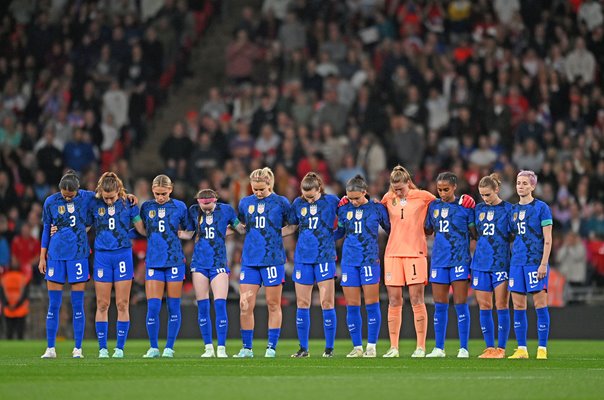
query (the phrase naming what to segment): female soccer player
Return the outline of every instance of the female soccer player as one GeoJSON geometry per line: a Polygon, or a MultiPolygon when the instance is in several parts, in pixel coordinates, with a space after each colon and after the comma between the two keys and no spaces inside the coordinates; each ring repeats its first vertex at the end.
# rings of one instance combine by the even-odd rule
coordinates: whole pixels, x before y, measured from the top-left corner
{"type": "Polygon", "coordinates": [[[164,289],[167,291],[168,325],[166,346],[161,356],[170,358],[174,356],[174,344],[180,328],[181,320],[181,311],[180,307],[183,282],[185,275],[185,259],[178,233],[179,229],[184,230],[188,227],[187,206],[181,201],[169,198],[173,188],[173,183],[167,175],[157,175],[152,182],[152,191],[154,198],[143,203],[140,213],[147,233],[146,275],[145,288],[147,300],[147,330],[150,342],[150,347],[143,358],[156,358],[160,356],[158,345],[159,323],[159,316],[164,289]]]}
{"type": "Polygon", "coordinates": [[[218,194],[212,189],[202,189],[196,195],[197,203],[189,208],[189,224],[186,231],[179,234],[180,238],[191,239],[196,234],[194,253],[191,263],[192,280],[194,285],[198,309],[198,322],[205,345],[205,350],[201,357],[206,358],[215,357],[224,358],[228,357],[226,351],[226,339],[228,328],[228,321],[226,303],[229,286],[229,275],[230,271],[227,261],[225,239],[227,235],[227,228],[231,226],[240,233],[245,233],[245,227],[239,221],[234,210],[230,205],[223,203],[218,203],[218,194]],[[218,343],[216,354],[213,348],[209,293],[210,287],[214,296],[214,305],[216,317],[216,328],[218,343]]]}
{"type": "Polygon", "coordinates": [[[467,302],[470,259],[470,234],[474,239],[476,235],[473,209],[467,208],[460,204],[462,200],[456,198],[455,193],[457,186],[457,176],[450,172],[443,172],[437,176],[437,189],[440,199],[436,200],[430,204],[425,225],[426,234],[435,234],[435,238],[432,252],[430,277],[435,305],[434,323],[436,346],[426,357],[445,357],[445,342],[448,314],[450,285],[453,289],[453,299],[458,318],[458,329],[460,341],[460,347],[457,358],[469,358],[468,346],[470,322],[470,314],[467,302]]]}
{"type": "Polygon", "coordinates": [[[99,344],[99,358],[108,358],[107,340],[108,324],[108,310],[111,300],[112,287],[115,286],[116,305],[118,310],[117,321],[117,343],[112,358],[123,358],[123,352],[130,324],[129,311],[129,305],[130,293],[134,271],[131,240],[129,236],[129,231],[132,226],[143,236],[145,231],[138,207],[130,202],[123,183],[114,172],[105,172],[98,181],[95,198],[90,202],[88,214],[90,222],[94,227],[96,233],[93,276],[95,283],[97,309],[95,321],[97,337],[99,344]]]}
{"type": "Polygon", "coordinates": [[[336,315],[334,307],[335,285],[335,267],[336,255],[334,235],[334,230],[339,199],[333,195],[325,194],[322,178],[316,172],[308,172],[302,180],[301,185],[302,196],[294,200],[292,207],[290,221],[292,227],[298,226],[299,234],[294,257],[295,262],[293,279],[295,284],[297,307],[296,320],[300,349],[291,357],[304,358],[309,356],[308,347],[310,324],[310,309],[313,286],[316,281],[319,288],[320,299],[323,312],[324,330],[326,342],[323,357],[333,357],[336,328],[336,315]]]}
{"type": "Polygon", "coordinates": [[[347,305],[347,324],[354,347],[346,357],[350,358],[365,357],[376,357],[376,348],[381,322],[381,313],[379,305],[379,295],[380,267],[378,241],[378,234],[379,226],[383,227],[386,231],[390,231],[390,225],[386,208],[380,203],[370,201],[365,197],[368,185],[362,176],[358,175],[348,181],[346,187],[346,196],[349,201],[338,208],[338,233],[336,238],[345,236],[342,252],[342,285],[347,305]],[[368,320],[368,341],[365,353],[362,345],[361,286],[363,290],[368,320]]]}
{"type": "Polygon", "coordinates": [[[240,275],[240,321],[243,346],[239,353],[233,356],[241,358],[253,357],[252,349],[254,324],[254,311],[257,293],[261,285],[265,285],[265,292],[268,311],[268,345],[264,357],[273,358],[276,354],[276,348],[279,337],[282,320],[281,305],[282,284],[284,277],[285,252],[282,237],[282,227],[287,225],[290,208],[289,201],[284,197],[278,195],[273,192],[274,176],[270,168],[255,169],[250,175],[251,187],[254,194],[241,199],[238,208],[240,221],[244,222],[247,231],[242,254],[242,263],[240,275]]]}
{"type": "Polygon", "coordinates": [[[385,273],[385,283],[389,296],[388,321],[391,347],[383,357],[390,358],[399,356],[399,338],[401,326],[403,301],[403,286],[408,286],[410,298],[414,316],[417,344],[412,357],[424,357],[427,326],[427,313],[424,301],[424,288],[428,281],[427,262],[427,247],[424,229],[424,222],[429,205],[436,197],[427,191],[417,189],[408,171],[400,165],[393,169],[390,176],[390,191],[383,196],[382,203],[388,210],[391,229],[385,253],[384,269],[385,273]]]}
{"type": "Polygon", "coordinates": [[[517,176],[516,189],[520,199],[519,203],[512,207],[511,228],[515,235],[512,247],[509,286],[511,292],[514,309],[514,329],[519,347],[510,358],[515,359],[522,359],[529,358],[526,343],[527,333],[526,298],[528,293],[532,294],[533,300],[537,315],[538,347],[536,359],[547,359],[547,343],[549,332],[550,322],[547,299],[547,287],[549,266],[548,262],[551,250],[553,222],[550,208],[544,202],[534,198],[532,194],[537,184],[537,175],[532,171],[521,171],[517,176]]]}
{"type": "Polygon", "coordinates": [[[45,200],[43,208],[43,229],[41,245],[39,268],[40,273],[45,274],[49,296],[49,305],[46,322],[47,340],[47,348],[41,358],[56,358],[55,344],[58,327],[63,285],[68,282],[71,286],[71,298],[73,314],[73,325],[75,345],[72,354],[73,358],[83,358],[81,346],[84,334],[85,319],[84,310],[84,293],[85,283],[89,280],[88,257],[90,252],[86,227],[88,206],[95,193],[90,191],[80,190],[80,182],[74,171],[68,171],[61,179],[59,183],[60,192],[50,196],[45,200]],[[58,228],[51,239],[50,234],[52,224],[58,228]]]}
{"type": "Polygon", "coordinates": [[[484,202],[476,206],[474,218],[478,236],[476,247],[471,265],[472,277],[472,287],[475,291],[480,311],[480,324],[486,344],[486,348],[478,358],[504,358],[510,328],[508,279],[510,256],[510,231],[509,222],[511,214],[511,204],[502,200],[499,196],[501,181],[496,173],[482,178],[479,183],[479,191],[484,202]],[[492,312],[493,306],[493,292],[495,296],[495,303],[497,308],[498,322],[498,347],[494,348],[494,325],[492,312]]]}

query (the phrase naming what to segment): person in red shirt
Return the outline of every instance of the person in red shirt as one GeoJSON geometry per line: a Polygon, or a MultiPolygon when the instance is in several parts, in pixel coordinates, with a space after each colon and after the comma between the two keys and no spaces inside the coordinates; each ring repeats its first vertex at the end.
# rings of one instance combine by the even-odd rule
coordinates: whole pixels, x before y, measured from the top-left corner
{"type": "Polygon", "coordinates": [[[13,264],[17,265],[26,278],[27,282],[31,281],[34,267],[39,263],[39,255],[40,241],[32,235],[32,226],[28,223],[24,223],[21,227],[20,232],[13,240],[11,244],[11,255],[13,264]]]}

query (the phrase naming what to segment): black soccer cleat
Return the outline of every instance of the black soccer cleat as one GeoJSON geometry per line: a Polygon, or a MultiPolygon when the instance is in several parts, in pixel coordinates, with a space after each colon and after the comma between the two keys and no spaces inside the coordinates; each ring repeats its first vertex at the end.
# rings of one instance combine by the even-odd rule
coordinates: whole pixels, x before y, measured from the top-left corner
{"type": "Polygon", "coordinates": [[[310,356],[309,352],[305,349],[301,347],[297,352],[291,355],[292,358],[306,358],[310,357],[310,356]]]}

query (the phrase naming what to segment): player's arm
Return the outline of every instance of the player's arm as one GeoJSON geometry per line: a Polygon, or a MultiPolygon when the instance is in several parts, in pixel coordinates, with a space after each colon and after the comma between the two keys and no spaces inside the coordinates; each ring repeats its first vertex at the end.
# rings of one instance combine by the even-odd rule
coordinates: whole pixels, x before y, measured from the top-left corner
{"type": "Polygon", "coordinates": [[[295,233],[297,231],[298,227],[297,223],[296,225],[288,225],[282,228],[282,237],[286,237],[291,235],[295,233]]]}
{"type": "Polygon", "coordinates": [[[424,233],[428,236],[432,235],[434,232],[434,228],[432,224],[431,216],[432,210],[431,212],[431,207],[428,208],[428,213],[427,213],[424,225],[424,233]]]}
{"type": "Polygon", "coordinates": [[[192,239],[193,236],[195,232],[193,231],[178,230],[178,235],[179,239],[188,240],[192,239]]]}
{"type": "Polygon", "coordinates": [[[551,252],[552,244],[552,236],[553,224],[548,224],[550,225],[542,226],[542,230],[544,239],[543,255],[538,269],[537,274],[538,279],[544,279],[547,273],[547,268],[549,257],[551,252]]]}
{"type": "Polygon", "coordinates": [[[48,247],[50,240],[50,236],[51,223],[44,223],[43,228],[41,239],[41,245],[39,261],[38,267],[40,274],[46,274],[47,258],[48,247]]]}
{"type": "Polygon", "coordinates": [[[471,240],[477,240],[478,238],[478,233],[475,225],[473,224],[472,224],[468,227],[469,231],[471,240]]]}
{"type": "Polygon", "coordinates": [[[389,234],[390,234],[391,226],[388,212],[386,206],[380,203],[378,206],[380,214],[380,220],[379,222],[381,227],[389,234]]]}

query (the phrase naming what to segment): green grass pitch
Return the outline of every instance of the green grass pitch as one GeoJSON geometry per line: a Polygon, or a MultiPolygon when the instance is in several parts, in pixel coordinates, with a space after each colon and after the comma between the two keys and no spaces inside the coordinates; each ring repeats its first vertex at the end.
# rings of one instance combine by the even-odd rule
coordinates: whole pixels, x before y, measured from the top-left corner
{"type": "MultiPolygon", "coordinates": [[[[40,360],[46,344],[42,341],[0,342],[0,400],[46,399],[108,400],[121,399],[140,400],[155,399],[172,400],[192,398],[201,399],[302,399],[307,400],[334,399],[466,399],[602,399],[604,391],[604,341],[552,341],[549,346],[549,360],[482,360],[475,358],[483,348],[483,341],[473,340],[470,346],[472,359],[456,360],[455,340],[449,339],[449,356],[445,359],[410,359],[409,355],[413,349],[412,341],[401,341],[401,359],[346,359],[345,354],[352,348],[348,340],[339,340],[336,344],[336,358],[321,359],[323,341],[311,341],[311,359],[291,359],[289,355],[297,350],[297,342],[293,340],[280,340],[277,359],[263,359],[265,339],[256,339],[255,359],[200,359],[202,340],[177,340],[175,359],[141,359],[148,346],[145,340],[131,340],[127,343],[125,360],[98,359],[96,342],[88,339],[83,346],[85,359],[71,359],[72,341],[59,342],[57,346],[58,359],[40,360]]],[[[231,354],[239,349],[240,341],[230,340],[226,349],[231,354]]],[[[377,347],[380,355],[387,351],[387,342],[383,340],[377,347]]],[[[535,356],[536,342],[529,342],[531,357],[535,356]]]]}

